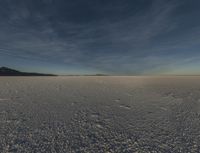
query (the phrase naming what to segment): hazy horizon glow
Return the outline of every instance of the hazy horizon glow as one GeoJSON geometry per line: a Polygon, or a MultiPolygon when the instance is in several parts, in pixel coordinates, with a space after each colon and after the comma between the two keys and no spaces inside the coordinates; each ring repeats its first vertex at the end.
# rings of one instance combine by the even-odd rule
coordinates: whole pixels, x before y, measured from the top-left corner
{"type": "Polygon", "coordinates": [[[85,1],[81,0],[24,0],[15,1],[9,0],[1,0],[0,5],[0,66],[6,66],[24,71],[35,72],[40,72],[60,74],[92,74],[101,73],[113,75],[158,75],[162,74],[187,75],[191,75],[200,74],[200,22],[199,18],[200,10],[200,1],[192,0],[115,0],[89,0],[85,1]]]}

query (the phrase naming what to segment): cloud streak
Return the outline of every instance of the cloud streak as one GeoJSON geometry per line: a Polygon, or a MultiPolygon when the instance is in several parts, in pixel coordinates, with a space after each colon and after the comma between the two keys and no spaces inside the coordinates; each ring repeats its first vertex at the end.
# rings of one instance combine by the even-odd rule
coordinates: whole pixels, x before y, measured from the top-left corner
{"type": "MultiPolygon", "coordinates": [[[[39,61],[54,64],[62,65],[62,67],[71,67],[77,70],[86,70],[91,69],[91,71],[112,74],[132,75],[143,74],[158,74],[170,71],[172,65],[179,67],[183,61],[195,59],[194,57],[199,57],[199,47],[200,38],[198,34],[200,22],[197,19],[191,20],[192,16],[200,12],[196,6],[200,6],[198,2],[193,0],[189,2],[187,1],[155,0],[117,1],[101,1],[97,0],[84,2],[79,0],[75,1],[69,1],[59,0],[61,1],[49,0],[35,1],[31,0],[15,2],[8,0],[0,1],[0,56],[3,57],[30,60],[33,64],[39,61]]],[[[5,64],[9,61],[1,61],[0,64],[5,64]]],[[[22,61],[21,65],[25,64],[22,61]]]]}

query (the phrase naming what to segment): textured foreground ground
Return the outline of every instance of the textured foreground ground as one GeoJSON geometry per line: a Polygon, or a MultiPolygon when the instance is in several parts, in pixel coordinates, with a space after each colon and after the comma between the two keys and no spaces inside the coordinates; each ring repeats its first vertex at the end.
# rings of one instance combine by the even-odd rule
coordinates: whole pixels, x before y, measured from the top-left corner
{"type": "Polygon", "coordinates": [[[181,152],[200,152],[200,77],[25,77],[0,77],[0,152],[4,153],[9,152],[19,152],[27,153],[31,152],[38,153],[42,152],[55,153],[61,153],[108,152],[118,153],[147,152],[164,152],[168,153],[181,152]]]}

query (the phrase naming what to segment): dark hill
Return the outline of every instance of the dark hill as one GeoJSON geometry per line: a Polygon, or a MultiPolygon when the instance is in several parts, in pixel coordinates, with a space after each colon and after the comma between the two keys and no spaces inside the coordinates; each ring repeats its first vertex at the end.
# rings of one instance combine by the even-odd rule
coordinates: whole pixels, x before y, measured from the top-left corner
{"type": "Polygon", "coordinates": [[[0,67],[0,76],[57,76],[52,74],[47,74],[35,73],[21,72],[10,68],[4,67],[0,67]]]}

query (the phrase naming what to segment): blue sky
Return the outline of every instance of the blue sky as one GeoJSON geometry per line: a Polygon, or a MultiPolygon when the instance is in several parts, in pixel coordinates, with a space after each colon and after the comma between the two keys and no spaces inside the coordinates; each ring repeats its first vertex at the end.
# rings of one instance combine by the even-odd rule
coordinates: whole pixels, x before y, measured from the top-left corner
{"type": "Polygon", "coordinates": [[[7,66],[21,70],[26,71],[44,72],[60,74],[88,74],[103,73],[112,75],[145,75],[168,74],[200,74],[200,21],[199,17],[200,11],[200,1],[196,0],[84,0],[19,0],[15,1],[11,0],[0,0],[0,66],[7,66]]]}

